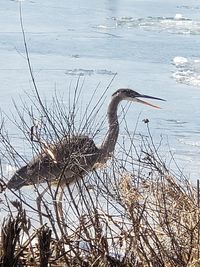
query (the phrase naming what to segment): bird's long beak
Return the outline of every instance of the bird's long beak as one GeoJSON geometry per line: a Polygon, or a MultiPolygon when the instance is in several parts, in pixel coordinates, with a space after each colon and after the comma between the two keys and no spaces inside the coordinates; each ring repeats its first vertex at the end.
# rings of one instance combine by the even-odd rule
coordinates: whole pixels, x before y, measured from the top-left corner
{"type": "Polygon", "coordinates": [[[145,98],[157,100],[163,101],[167,101],[166,100],[159,98],[146,95],[140,95],[140,94],[136,97],[136,101],[143,104],[151,106],[155,108],[161,109],[160,108],[160,107],[156,105],[150,103],[142,100],[137,98],[145,98]]]}

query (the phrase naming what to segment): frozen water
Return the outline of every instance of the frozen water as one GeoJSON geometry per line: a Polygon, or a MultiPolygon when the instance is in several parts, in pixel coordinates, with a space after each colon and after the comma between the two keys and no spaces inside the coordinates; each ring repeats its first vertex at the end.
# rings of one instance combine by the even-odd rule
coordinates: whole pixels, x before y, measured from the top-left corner
{"type": "MultiPolygon", "coordinates": [[[[134,131],[137,118],[141,113],[137,131],[145,134],[146,129],[142,120],[148,117],[155,140],[159,140],[161,135],[167,136],[171,150],[175,152],[179,163],[188,173],[192,172],[194,178],[199,177],[200,163],[199,159],[200,107],[200,64],[200,26],[199,13],[200,5],[194,0],[189,2],[185,0],[179,1],[175,0],[163,1],[158,0],[150,1],[141,0],[133,2],[128,0],[108,1],[66,1],[28,0],[22,2],[23,22],[34,75],[40,94],[50,102],[55,90],[67,99],[69,87],[74,88],[78,77],[82,76],[83,88],[84,92],[82,101],[85,105],[97,87],[99,91],[96,96],[96,100],[108,85],[114,74],[118,73],[107,93],[105,103],[102,107],[102,114],[104,113],[110,96],[115,89],[122,87],[133,88],[139,92],[164,98],[168,101],[162,104],[162,110],[154,110],[144,106],[132,105],[126,117],[129,128],[134,131]]],[[[19,95],[25,100],[24,90],[31,94],[32,87],[25,57],[19,18],[19,1],[2,0],[0,14],[0,56],[1,60],[0,73],[1,86],[0,91],[0,102],[1,108],[7,115],[14,111],[12,100],[20,104],[19,95]]],[[[27,156],[27,150],[15,138],[15,144],[22,154],[27,156]]],[[[17,133],[14,125],[9,124],[9,131],[13,134],[17,133]]],[[[123,125],[119,133],[124,134],[123,125]]],[[[102,129],[103,134],[106,129],[102,129]]]]}

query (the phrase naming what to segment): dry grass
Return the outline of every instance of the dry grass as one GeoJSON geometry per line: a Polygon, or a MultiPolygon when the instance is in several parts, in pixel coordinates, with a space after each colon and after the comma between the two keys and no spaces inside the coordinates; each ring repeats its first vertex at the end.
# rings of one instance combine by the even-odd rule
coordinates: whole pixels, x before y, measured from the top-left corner
{"type": "MultiPolygon", "coordinates": [[[[144,267],[157,266],[169,267],[174,266],[186,267],[199,266],[200,245],[199,206],[199,186],[192,185],[181,173],[175,174],[168,169],[160,157],[147,123],[147,132],[150,136],[141,138],[139,145],[135,145],[135,136],[127,132],[129,147],[122,145],[117,148],[118,153],[104,165],[98,166],[83,179],[78,181],[73,185],[67,186],[64,192],[63,209],[63,216],[59,213],[55,204],[55,193],[59,188],[59,184],[54,187],[47,183],[47,192],[43,197],[37,187],[31,189],[42,201],[42,213],[30,204],[27,194],[14,192],[16,200],[10,199],[10,192],[5,193],[4,209],[9,213],[2,226],[1,243],[1,266],[128,266],[144,267]],[[36,216],[45,222],[41,225],[36,221],[36,216]]],[[[62,134],[62,129],[59,132],[54,120],[58,121],[58,117],[48,108],[51,122],[41,124],[40,135],[36,143],[31,140],[27,130],[32,128],[20,116],[21,122],[16,124],[25,136],[25,140],[31,144],[31,149],[37,152],[44,142],[40,142],[41,137],[50,143],[50,133],[56,131],[62,134]]],[[[14,146],[9,139],[9,135],[2,126],[1,135],[1,143],[4,148],[2,155],[3,160],[16,165],[18,153],[14,150],[14,146]]],[[[62,124],[65,132],[75,128],[74,116],[70,112],[69,129],[62,124]]],[[[34,122],[34,114],[29,112],[30,122],[34,122]]],[[[64,121],[64,112],[60,112],[60,121],[64,121]]],[[[2,188],[5,188],[6,178],[2,181],[2,188]]],[[[57,99],[57,107],[61,108],[57,99]]],[[[43,105],[42,109],[47,110],[43,105]]]]}

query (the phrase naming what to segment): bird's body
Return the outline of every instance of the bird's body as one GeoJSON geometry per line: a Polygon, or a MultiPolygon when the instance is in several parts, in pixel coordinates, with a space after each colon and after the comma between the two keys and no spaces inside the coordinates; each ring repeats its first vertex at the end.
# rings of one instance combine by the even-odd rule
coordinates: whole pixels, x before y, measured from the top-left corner
{"type": "Polygon", "coordinates": [[[73,182],[77,179],[81,178],[94,168],[95,163],[102,163],[106,162],[113,152],[116,144],[119,132],[119,126],[117,112],[119,103],[123,100],[134,101],[152,106],[158,108],[158,107],[143,101],[137,98],[149,98],[159,100],[164,100],[162,99],[140,94],[130,89],[119,89],[113,94],[107,111],[108,121],[108,132],[99,149],[95,144],[93,140],[86,136],[73,136],[71,137],[67,136],[63,138],[55,144],[50,147],[45,149],[38,155],[32,159],[29,163],[18,170],[13,176],[7,184],[7,188],[17,190],[26,185],[35,184],[47,181],[51,183],[52,182],[61,181],[62,184],[68,184],[73,182]]]}
{"type": "Polygon", "coordinates": [[[66,136],[60,140],[55,144],[51,147],[43,149],[45,150],[37,156],[32,159],[29,163],[21,168],[16,172],[6,186],[11,189],[12,188],[16,190],[24,186],[29,185],[37,184],[48,181],[50,183],[55,183],[59,181],[59,183],[70,183],[76,179],[83,177],[93,166],[96,162],[98,157],[98,152],[99,150],[92,139],[86,136],[76,136],[70,137],[66,136]]]}

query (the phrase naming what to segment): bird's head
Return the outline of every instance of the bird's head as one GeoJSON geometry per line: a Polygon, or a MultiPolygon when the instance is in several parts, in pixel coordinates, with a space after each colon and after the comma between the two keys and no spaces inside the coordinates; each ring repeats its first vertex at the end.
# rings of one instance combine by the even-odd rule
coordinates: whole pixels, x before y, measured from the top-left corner
{"type": "Polygon", "coordinates": [[[131,89],[119,89],[111,96],[115,97],[116,96],[120,98],[121,100],[125,100],[132,101],[140,103],[151,106],[155,108],[159,108],[161,107],[152,104],[148,102],[141,100],[140,98],[154,99],[155,100],[165,101],[164,99],[151,96],[147,95],[144,95],[137,92],[131,89]]]}

